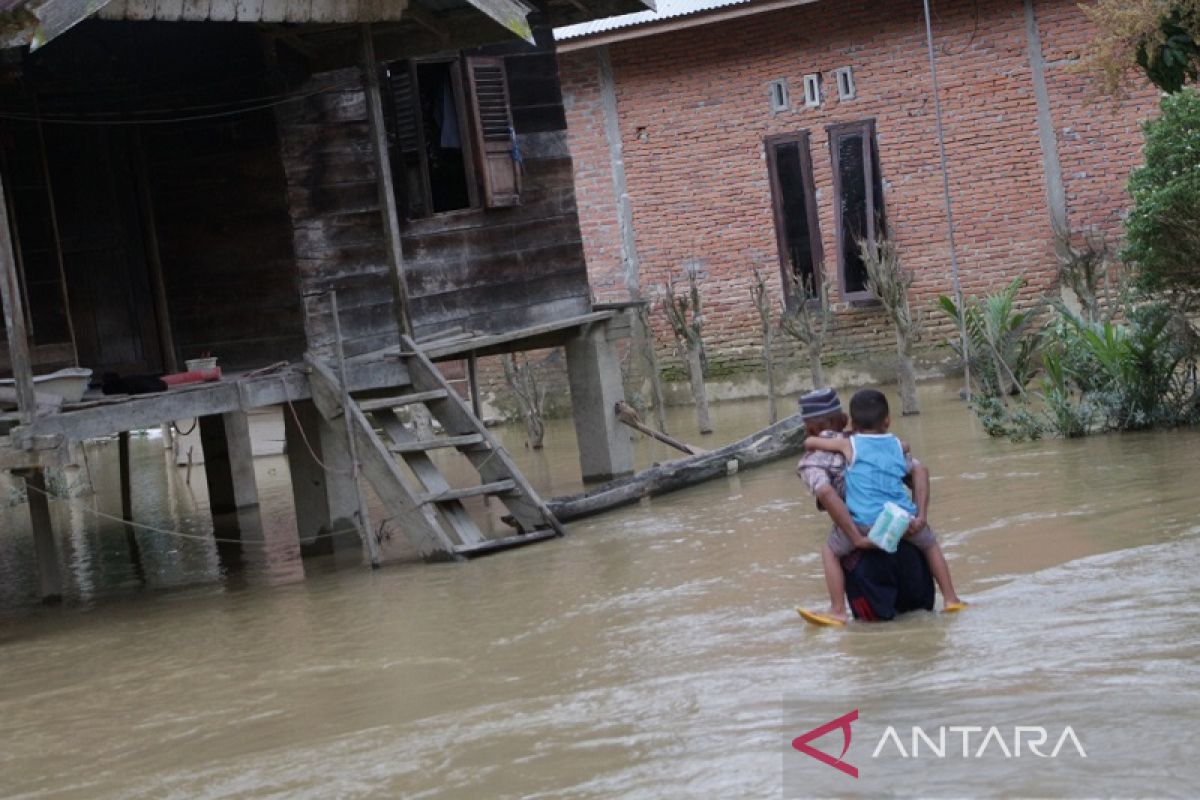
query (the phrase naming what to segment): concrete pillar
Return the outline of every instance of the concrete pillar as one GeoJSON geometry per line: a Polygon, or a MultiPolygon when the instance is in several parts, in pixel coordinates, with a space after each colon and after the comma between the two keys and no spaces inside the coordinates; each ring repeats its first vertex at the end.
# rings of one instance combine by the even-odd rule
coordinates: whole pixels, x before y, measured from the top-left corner
{"type": "Polygon", "coordinates": [[[247,507],[234,512],[214,514],[214,536],[217,540],[217,552],[229,586],[235,587],[255,584],[278,585],[302,581],[304,576],[301,548],[294,529],[282,525],[266,526],[259,507],[247,507]]]}
{"type": "Polygon", "coordinates": [[[57,547],[52,524],[44,473],[42,469],[34,469],[21,473],[27,488],[27,493],[39,580],[39,588],[41,597],[44,602],[53,602],[62,599],[62,579],[57,547]]]}
{"type": "Polygon", "coordinates": [[[216,415],[205,416],[199,419],[200,439],[205,458],[204,464],[209,490],[210,508],[214,514],[227,513],[258,505],[258,498],[248,420],[246,412],[237,411],[216,415]]]}
{"type": "Polygon", "coordinates": [[[328,554],[334,552],[334,538],[327,535],[332,531],[345,531],[357,541],[354,519],[357,501],[349,454],[345,445],[344,431],[337,430],[324,419],[311,401],[299,401],[283,408],[286,449],[289,466],[299,538],[306,555],[328,554]]]}
{"type": "Polygon", "coordinates": [[[616,351],[607,335],[607,325],[593,325],[585,328],[565,346],[573,414],[583,479],[588,481],[607,480],[632,473],[634,469],[633,448],[629,431],[617,421],[614,411],[617,402],[624,399],[622,376],[616,351]]]}

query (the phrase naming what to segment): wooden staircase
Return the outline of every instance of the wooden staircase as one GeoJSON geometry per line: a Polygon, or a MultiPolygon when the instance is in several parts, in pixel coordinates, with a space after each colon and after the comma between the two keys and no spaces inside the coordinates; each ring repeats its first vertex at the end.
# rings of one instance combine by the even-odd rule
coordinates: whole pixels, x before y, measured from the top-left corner
{"type": "Polygon", "coordinates": [[[346,422],[362,470],[398,525],[426,559],[471,557],[563,535],[563,528],[503,448],[418,347],[405,336],[399,357],[406,369],[409,381],[389,397],[357,399],[345,392],[337,373],[321,359],[307,354],[314,403],[328,421],[350,416],[346,422]],[[516,534],[488,538],[462,502],[472,497],[494,497],[504,504],[519,528],[516,534]],[[442,449],[457,450],[473,467],[479,482],[467,487],[453,487],[429,453],[442,449]],[[396,412],[401,408],[423,405],[442,428],[442,434],[424,438],[396,412]]]}

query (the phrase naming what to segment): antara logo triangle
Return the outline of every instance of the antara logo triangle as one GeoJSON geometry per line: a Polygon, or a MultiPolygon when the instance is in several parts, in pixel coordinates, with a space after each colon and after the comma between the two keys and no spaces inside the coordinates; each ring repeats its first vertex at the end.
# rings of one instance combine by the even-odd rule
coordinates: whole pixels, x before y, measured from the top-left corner
{"type": "Polygon", "coordinates": [[[856,709],[844,715],[809,731],[794,739],[791,744],[794,749],[840,771],[857,779],[859,775],[858,768],[842,760],[846,754],[851,743],[852,736],[851,723],[858,719],[859,711],[856,709]],[[836,758],[809,745],[809,743],[837,729],[841,729],[844,739],[843,747],[840,755],[836,758]]]}

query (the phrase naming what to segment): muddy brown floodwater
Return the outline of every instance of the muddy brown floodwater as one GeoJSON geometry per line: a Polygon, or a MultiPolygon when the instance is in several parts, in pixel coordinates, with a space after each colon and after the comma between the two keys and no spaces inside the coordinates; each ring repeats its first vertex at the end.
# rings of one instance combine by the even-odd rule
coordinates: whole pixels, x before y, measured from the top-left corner
{"type": "MultiPolygon", "coordinates": [[[[925,415],[896,424],[934,474],[932,517],[970,611],[955,617],[921,613],[891,624],[826,631],[804,627],[793,606],[824,602],[818,549],[827,527],[784,462],[570,525],[570,537],[460,565],[399,564],[374,572],[358,567],[356,552],[305,561],[306,580],[288,583],[299,567],[246,553],[239,569],[227,570],[212,543],[199,470],[192,490],[164,469],[157,440],[136,440],[135,516],[146,524],[193,533],[197,540],[138,533],[150,589],[137,590],[122,531],[90,514],[91,498],[53,504],[70,585],[62,608],[37,606],[25,507],[11,504],[0,516],[0,795],[16,797],[746,798],[821,795],[1025,796],[1194,796],[1200,784],[1196,702],[1200,694],[1200,433],[1189,431],[1014,444],[990,440],[975,425],[948,384],[922,387],[925,415]],[[1088,753],[1051,759],[961,758],[955,733],[944,759],[872,757],[885,723],[899,729],[906,749],[911,726],[999,726],[1012,747],[1012,726],[1072,727],[1088,753]],[[847,758],[862,771],[857,781],[788,748],[791,738],[854,707],[862,711],[847,758]]],[[[520,451],[520,431],[504,431],[530,475],[548,495],[577,488],[573,436],[568,422],[551,424],[544,454],[520,451]]],[[[265,538],[292,524],[284,460],[258,462],[265,538]]],[[[715,406],[716,440],[731,440],[763,424],[761,403],[715,406]]],[[[89,458],[102,490],[99,508],[113,514],[115,445],[97,445],[89,458]]],[[[672,414],[673,433],[695,439],[688,409],[672,414]]],[[[642,461],[669,456],[643,444],[642,461]]],[[[0,484],[0,501],[20,499],[0,484]]]]}

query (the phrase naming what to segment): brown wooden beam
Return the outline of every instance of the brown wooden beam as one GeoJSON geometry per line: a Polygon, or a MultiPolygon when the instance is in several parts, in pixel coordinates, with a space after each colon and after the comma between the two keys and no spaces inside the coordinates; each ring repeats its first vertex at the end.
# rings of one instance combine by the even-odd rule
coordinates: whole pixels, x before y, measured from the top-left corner
{"type": "Polygon", "coordinates": [[[0,175],[0,305],[3,311],[11,365],[17,396],[18,411],[24,424],[31,422],[36,414],[36,401],[25,321],[24,307],[17,270],[3,181],[0,175]]]}
{"type": "Polygon", "coordinates": [[[370,25],[361,25],[363,66],[366,104],[372,145],[374,150],[378,189],[393,290],[395,311],[399,334],[412,337],[412,332],[398,212],[394,188],[386,130],[383,115],[378,65],[376,59],[372,29],[370,25]]]}
{"type": "Polygon", "coordinates": [[[178,367],[172,331],[167,294],[158,236],[156,217],[146,157],[140,130],[135,126],[132,135],[134,147],[134,172],[136,191],[141,209],[146,253],[149,264],[149,275],[152,289],[158,336],[164,371],[171,373],[178,372],[178,367]]]}

